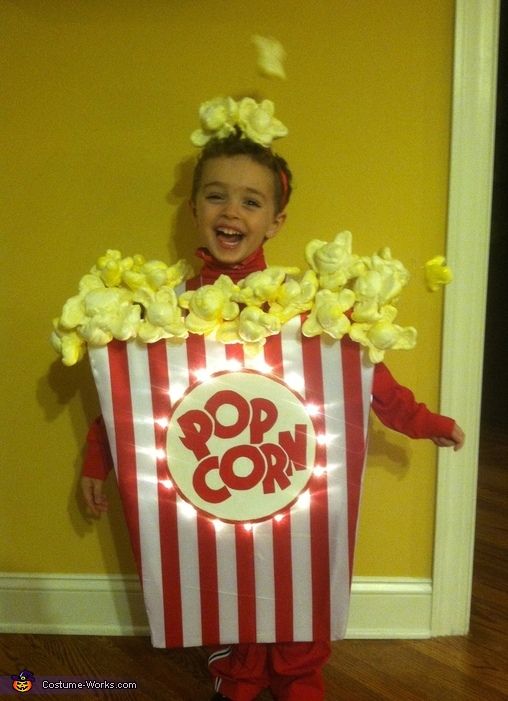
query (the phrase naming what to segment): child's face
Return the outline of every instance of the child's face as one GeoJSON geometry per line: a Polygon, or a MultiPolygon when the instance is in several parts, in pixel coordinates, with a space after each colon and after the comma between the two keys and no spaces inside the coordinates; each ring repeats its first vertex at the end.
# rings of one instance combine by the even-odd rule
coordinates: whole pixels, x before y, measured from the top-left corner
{"type": "Polygon", "coordinates": [[[222,156],[208,160],[204,165],[201,181],[192,210],[201,241],[208,249],[215,259],[226,265],[234,265],[246,259],[258,248],[262,245],[265,239],[275,237],[287,217],[284,212],[276,213],[273,174],[269,168],[256,162],[246,155],[222,156]]]}

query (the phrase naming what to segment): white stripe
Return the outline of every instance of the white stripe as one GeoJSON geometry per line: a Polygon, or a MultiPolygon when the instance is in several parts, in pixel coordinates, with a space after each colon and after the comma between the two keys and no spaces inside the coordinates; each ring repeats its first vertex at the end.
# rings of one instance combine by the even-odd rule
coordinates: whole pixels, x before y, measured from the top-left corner
{"type": "MultiPolygon", "coordinates": [[[[208,667],[212,669],[214,664],[214,663],[231,655],[232,649],[233,648],[229,647],[217,651],[208,657],[208,667]]],[[[221,686],[222,680],[220,676],[217,676],[214,683],[214,691],[219,692],[221,686]]],[[[211,671],[213,674],[213,669],[211,671]]]]}
{"type": "Polygon", "coordinates": [[[256,632],[257,640],[265,642],[275,641],[276,637],[275,624],[275,591],[272,519],[254,525],[253,532],[256,602],[256,632]]]}
{"type": "MultiPolygon", "coordinates": [[[[311,640],[313,635],[312,614],[311,560],[310,513],[308,505],[297,504],[290,510],[291,528],[293,608],[293,623],[294,641],[300,641],[311,640]]],[[[283,356],[284,378],[290,373],[296,378],[304,378],[303,367],[302,345],[300,339],[300,320],[297,318],[282,327],[281,337],[283,356]]]]}
{"type": "MultiPolygon", "coordinates": [[[[201,630],[201,607],[199,583],[199,565],[197,527],[197,512],[187,503],[177,496],[177,518],[178,540],[183,547],[179,547],[179,558],[182,616],[183,646],[201,645],[202,639],[201,630]]],[[[186,344],[178,345],[167,344],[168,367],[170,388],[169,392],[172,400],[178,400],[188,385],[189,374],[187,364],[187,351],[186,344]]]]}
{"type": "MultiPolygon", "coordinates": [[[[219,620],[219,634],[221,642],[238,642],[239,638],[238,619],[238,594],[235,527],[231,524],[220,523],[216,524],[216,555],[218,590],[219,620]]],[[[205,338],[206,368],[210,374],[227,370],[227,350],[224,344],[212,341],[205,338]]]]}
{"type": "Polygon", "coordinates": [[[99,396],[101,411],[107,431],[108,439],[116,473],[118,469],[117,463],[116,440],[114,426],[114,420],[109,361],[108,346],[97,348],[89,347],[88,351],[90,363],[99,396]]]}
{"type": "Polygon", "coordinates": [[[182,604],[182,615],[183,647],[202,645],[201,611],[197,525],[197,512],[187,503],[177,496],[177,518],[179,541],[183,545],[179,549],[180,577],[182,604]]]}
{"type": "MultiPolygon", "coordinates": [[[[270,518],[268,521],[253,525],[253,538],[254,560],[256,603],[256,636],[259,641],[268,642],[276,641],[275,620],[275,590],[272,522],[270,518]]],[[[260,362],[263,357],[262,353],[257,356],[245,356],[245,368],[259,371],[260,362]]]]}
{"type": "Polygon", "coordinates": [[[185,343],[181,344],[173,344],[169,342],[166,346],[168,363],[169,387],[169,396],[171,405],[174,405],[183,395],[189,384],[187,361],[187,348],[185,343]]]}
{"type": "Polygon", "coordinates": [[[218,372],[227,370],[226,347],[224,344],[208,340],[210,339],[205,338],[206,368],[207,371],[211,374],[218,372]]]}
{"type": "Polygon", "coordinates": [[[165,646],[164,615],[162,581],[156,457],[156,449],[152,400],[147,348],[130,342],[127,346],[128,354],[129,370],[132,386],[138,390],[131,392],[136,454],[140,547],[142,555],[143,592],[151,630],[152,644],[157,647],[165,646]]]}
{"type": "Polygon", "coordinates": [[[223,659],[230,656],[232,649],[230,645],[228,647],[218,650],[210,655],[208,659],[208,663],[207,663],[209,667],[213,665],[217,660],[223,659]]]}
{"type": "Polygon", "coordinates": [[[374,374],[374,365],[369,361],[367,353],[362,349],[362,386],[364,415],[364,439],[367,443],[368,434],[369,418],[370,408],[372,401],[373,382],[374,374]]]}
{"type": "Polygon", "coordinates": [[[326,424],[329,531],[330,599],[331,637],[334,639],[343,637],[346,625],[349,599],[348,526],[347,474],[346,457],[346,439],[344,405],[343,370],[339,343],[331,339],[322,338],[321,346],[326,424]]]}
{"type": "Polygon", "coordinates": [[[221,641],[234,643],[239,641],[238,618],[238,592],[236,558],[235,527],[231,524],[222,523],[218,525],[218,530],[216,542],[217,552],[217,566],[219,609],[219,617],[220,637],[221,641]]]}

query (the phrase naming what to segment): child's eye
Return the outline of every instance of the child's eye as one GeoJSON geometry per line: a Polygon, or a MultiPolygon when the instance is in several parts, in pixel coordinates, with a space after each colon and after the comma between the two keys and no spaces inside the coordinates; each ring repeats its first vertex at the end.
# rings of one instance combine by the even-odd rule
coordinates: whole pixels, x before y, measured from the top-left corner
{"type": "Polygon", "coordinates": [[[245,202],[245,203],[248,207],[257,208],[261,206],[261,204],[259,201],[252,199],[247,199],[245,202]]]}
{"type": "Polygon", "coordinates": [[[219,201],[223,199],[223,195],[220,193],[210,193],[205,196],[205,200],[212,201],[219,201]]]}

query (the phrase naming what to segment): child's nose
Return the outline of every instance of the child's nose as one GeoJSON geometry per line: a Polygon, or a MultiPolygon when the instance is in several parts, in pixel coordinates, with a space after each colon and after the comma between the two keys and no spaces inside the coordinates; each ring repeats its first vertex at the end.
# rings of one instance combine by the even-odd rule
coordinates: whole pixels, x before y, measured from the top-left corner
{"type": "Polygon", "coordinates": [[[224,214],[230,218],[234,218],[238,217],[239,213],[239,204],[236,200],[232,199],[228,199],[225,203],[224,208],[224,214]]]}

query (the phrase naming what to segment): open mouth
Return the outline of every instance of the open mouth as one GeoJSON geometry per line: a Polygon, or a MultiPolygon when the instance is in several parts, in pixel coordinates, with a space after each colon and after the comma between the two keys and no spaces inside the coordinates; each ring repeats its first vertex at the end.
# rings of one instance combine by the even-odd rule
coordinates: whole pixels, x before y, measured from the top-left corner
{"type": "Polygon", "coordinates": [[[216,235],[219,240],[223,245],[232,246],[238,244],[244,237],[243,233],[235,229],[223,227],[220,227],[215,230],[216,231],[216,235]]]}

